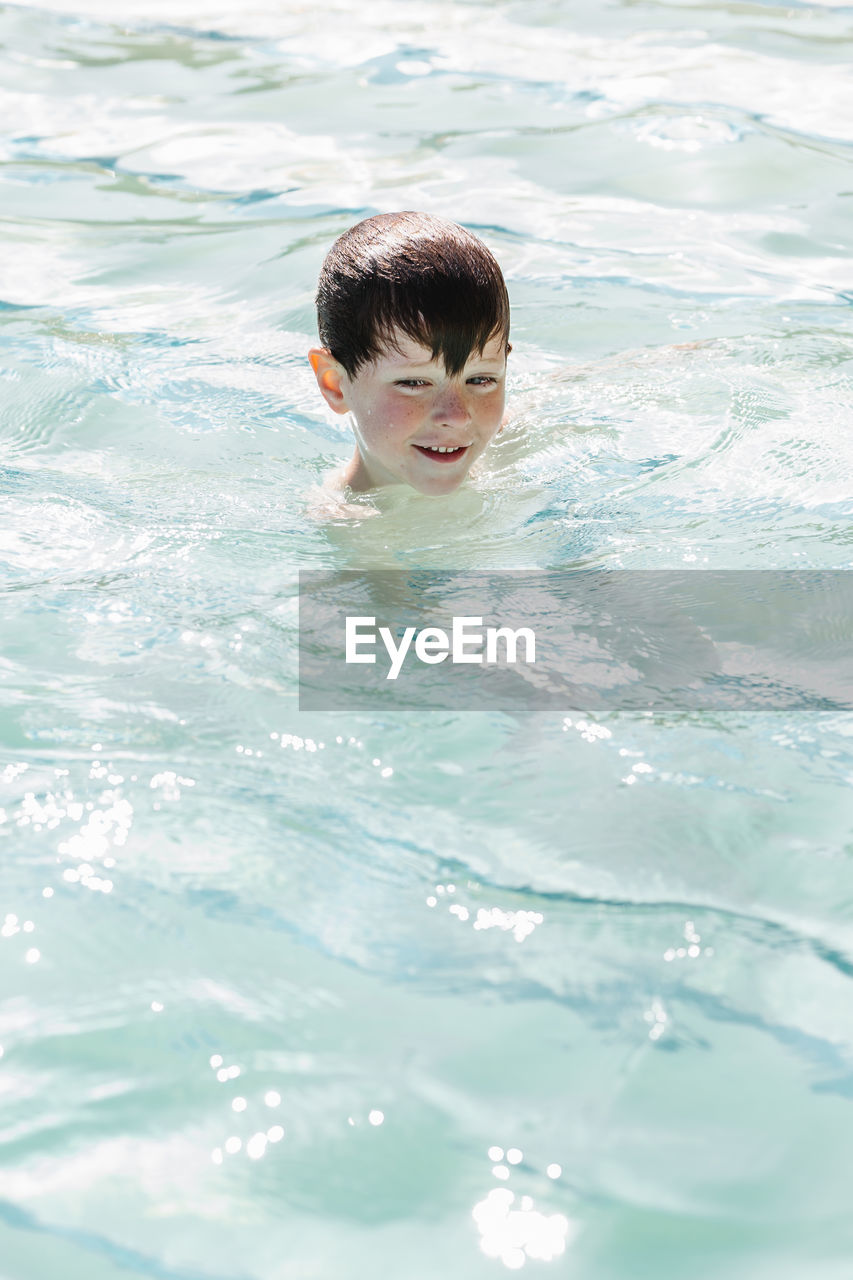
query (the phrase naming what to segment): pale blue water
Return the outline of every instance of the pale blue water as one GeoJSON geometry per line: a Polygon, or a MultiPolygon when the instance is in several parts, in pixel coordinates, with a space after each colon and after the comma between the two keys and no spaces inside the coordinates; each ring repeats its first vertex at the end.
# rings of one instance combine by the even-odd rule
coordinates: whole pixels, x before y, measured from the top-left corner
{"type": "Polygon", "coordinates": [[[853,1133],[852,716],[815,710],[661,717],[431,712],[299,714],[296,697],[296,571],[306,567],[851,568],[851,152],[853,129],[851,8],[807,3],[328,3],[139,0],[117,16],[104,0],[0,8],[0,239],[2,567],[0,761],[0,1275],[3,1280],[333,1280],[477,1280],[511,1271],[577,1280],[848,1280],[853,1252],[850,1194],[853,1133]],[[307,492],[349,449],[342,423],[326,418],[306,364],[316,272],[331,239],[362,215],[421,207],[464,221],[487,240],[505,267],[513,303],[512,392],[527,444],[501,444],[486,474],[448,501],[385,492],[361,521],[312,522],[307,492]]]}

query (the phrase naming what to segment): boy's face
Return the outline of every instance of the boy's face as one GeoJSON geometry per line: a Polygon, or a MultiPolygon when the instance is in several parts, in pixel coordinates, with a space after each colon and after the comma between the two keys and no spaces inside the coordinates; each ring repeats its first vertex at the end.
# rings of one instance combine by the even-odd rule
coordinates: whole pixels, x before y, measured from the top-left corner
{"type": "Polygon", "coordinates": [[[354,415],[357,450],[346,477],[352,488],[362,490],[391,483],[406,483],[423,494],[440,495],[457,489],[501,425],[505,404],[506,342],[500,337],[490,340],[482,353],[473,351],[460,375],[449,377],[441,358],[434,360],[429,349],[398,333],[393,342],[374,362],[350,377],[325,353],[311,352],[311,361],[326,401],[340,414],[349,411],[354,415]]]}

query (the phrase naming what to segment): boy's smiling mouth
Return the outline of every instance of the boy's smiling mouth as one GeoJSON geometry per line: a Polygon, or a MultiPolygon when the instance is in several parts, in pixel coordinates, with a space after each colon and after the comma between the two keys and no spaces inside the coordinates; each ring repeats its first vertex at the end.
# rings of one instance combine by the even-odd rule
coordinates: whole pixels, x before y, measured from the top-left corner
{"type": "Polygon", "coordinates": [[[449,446],[441,445],[421,445],[415,444],[414,447],[423,455],[435,461],[442,462],[450,462],[462,458],[470,446],[464,445],[449,446]]]}

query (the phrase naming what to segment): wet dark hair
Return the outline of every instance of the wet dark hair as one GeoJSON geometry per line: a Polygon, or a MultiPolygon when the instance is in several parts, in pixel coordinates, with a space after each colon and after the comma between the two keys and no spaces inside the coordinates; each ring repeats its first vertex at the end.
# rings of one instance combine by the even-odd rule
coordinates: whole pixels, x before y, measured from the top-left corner
{"type": "Polygon", "coordinates": [[[395,329],[431,351],[433,360],[441,357],[450,376],[459,375],[475,349],[481,353],[491,338],[502,338],[509,348],[509,299],[500,265],[480,239],[456,223],[425,213],[407,211],[377,215],[363,220],[341,235],[331,248],[321,270],[316,298],[320,340],[351,377],[390,347],[395,329]]]}

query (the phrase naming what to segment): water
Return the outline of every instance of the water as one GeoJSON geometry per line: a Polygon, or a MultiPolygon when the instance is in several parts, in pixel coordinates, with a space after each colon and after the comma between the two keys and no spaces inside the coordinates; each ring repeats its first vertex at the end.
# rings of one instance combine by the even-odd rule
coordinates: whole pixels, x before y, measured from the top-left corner
{"type": "Polygon", "coordinates": [[[199,4],[198,0],[139,0],[119,23],[103,0],[1,9],[2,541],[0,1274],[4,1280],[239,1279],[489,1278],[520,1267],[540,1277],[838,1280],[849,1275],[853,1060],[849,713],[816,709],[702,715],[298,712],[295,577],[301,567],[850,569],[851,565],[851,9],[834,4],[570,3],[199,4]],[[383,492],[355,521],[310,519],[308,491],[349,451],[344,426],[326,416],[306,363],[317,269],[332,238],[362,215],[424,207],[478,230],[505,266],[514,309],[511,385],[518,423],[481,478],[446,500],[383,492]]]}

